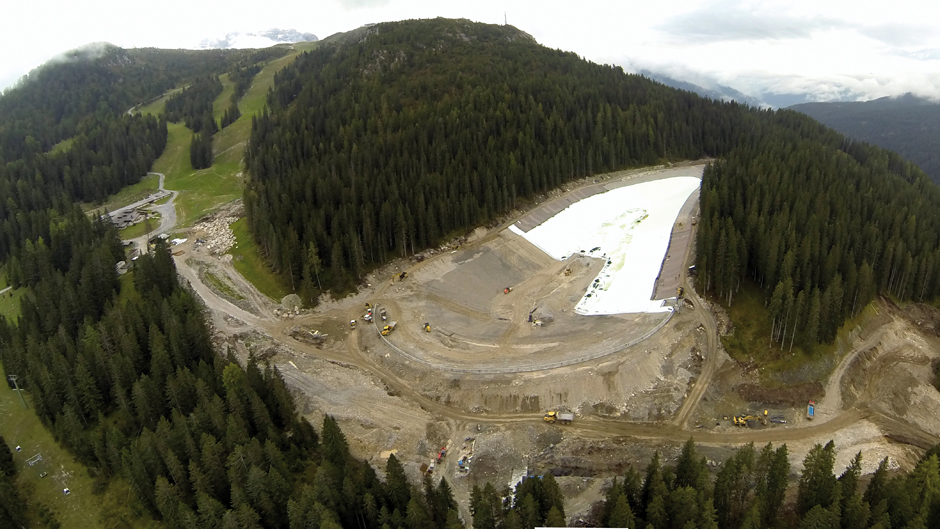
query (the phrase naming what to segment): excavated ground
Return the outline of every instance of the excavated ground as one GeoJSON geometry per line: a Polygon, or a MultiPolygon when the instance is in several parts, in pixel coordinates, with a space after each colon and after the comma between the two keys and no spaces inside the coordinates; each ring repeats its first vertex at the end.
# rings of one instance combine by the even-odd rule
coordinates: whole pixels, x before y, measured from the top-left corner
{"type": "MultiPolygon", "coordinates": [[[[360,292],[341,300],[324,300],[316,309],[290,313],[254,290],[227,261],[192,243],[197,234],[176,250],[176,265],[209,308],[216,341],[246,358],[250,350],[277,364],[306,416],[317,426],[325,413],[338,419],[355,455],[383,469],[389,451],[395,451],[414,480],[443,445],[450,451],[434,472],[452,482],[466,521],[470,486],[485,481],[507,486],[525,474],[554,473],[568,496],[569,524],[588,518],[609,479],[631,465],[642,468],[656,449],[670,462],[686,439],[694,436],[712,468],[719,466],[741,443],[788,443],[794,473],[813,444],[836,440],[838,468],[862,449],[867,470],[873,470],[882,457],[891,456],[893,466],[911,468],[925,447],[940,440],[939,394],[930,383],[940,347],[940,313],[928,306],[911,305],[902,310],[882,301],[875,302],[879,314],[848,335],[843,355],[826,381],[815,422],[804,420],[805,406],[748,402],[736,391],[742,383],[759,383],[759,367],[741,367],[724,354],[710,330],[728,330],[727,324],[692,292],[675,315],[578,316],[571,310],[602,266],[601,260],[575,256],[559,263],[504,228],[518,216],[491,230],[480,229],[454,244],[369,274],[360,292]],[[752,430],[733,427],[724,415],[764,409],[785,416],[789,423],[752,430]],[[362,320],[365,301],[384,307],[399,327],[385,338],[362,320]],[[555,409],[575,411],[578,418],[569,426],[545,424],[541,413],[555,409]],[[359,327],[350,331],[348,320],[359,319],[359,327]],[[529,315],[543,321],[542,327],[529,323],[529,315]],[[470,463],[461,470],[456,462],[461,458],[470,463]],[[204,281],[210,271],[217,282],[204,281]]],[[[607,181],[670,175],[653,170],[613,174],[570,186],[571,192],[607,181]]],[[[539,207],[552,209],[551,202],[568,200],[567,190],[540,199],[539,207]]],[[[684,208],[677,225],[688,227],[695,208],[684,208]]],[[[238,211],[238,203],[216,214],[223,217],[238,211]]],[[[673,258],[688,253],[670,249],[673,258]]]]}

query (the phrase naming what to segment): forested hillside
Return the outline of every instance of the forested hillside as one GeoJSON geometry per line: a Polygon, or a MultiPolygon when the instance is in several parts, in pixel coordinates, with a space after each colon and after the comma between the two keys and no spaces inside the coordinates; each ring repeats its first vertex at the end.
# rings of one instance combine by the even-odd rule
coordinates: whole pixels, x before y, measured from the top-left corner
{"type": "Polygon", "coordinates": [[[843,102],[809,103],[795,105],[789,108],[804,113],[847,136],[895,151],[917,164],[930,176],[934,183],[940,184],[940,103],[919,98],[910,94],[897,97],[887,97],[865,102],[843,102]]]}
{"type": "Polygon", "coordinates": [[[346,45],[325,45],[303,55],[279,74],[269,99],[270,111],[256,120],[246,158],[251,177],[244,196],[250,228],[275,268],[310,301],[322,288],[347,289],[367,270],[396,256],[405,256],[439,242],[442,238],[487,222],[533,196],[575,178],[623,167],[722,154],[753,131],[753,112],[736,105],[719,105],[614,68],[582,61],[576,54],[543,48],[515,28],[439,19],[377,25],[365,39],[346,45]]]}
{"type": "MultiPolygon", "coordinates": [[[[698,247],[698,264],[703,285],[731,303],[742,279],[748,275],[764,288],[772,320],[772,339],[790,351],[794,344],[809,348],[818,342],[831,342],[846,317],[856,315],[878,292],[904,300],[927,301],[935,299],[940,289],[940,189],[929,181],[920,170],[894,153],[878,152],[858,143],[842,142],[843,150],[834,149],[834,132],[809,138],[794,138],[787,142],[769,142],[737,148],[705,171],[702,187],[698,247]]],[[[806,118],[784,111],[777,117],[801,122],[806,118]]]]}
{"type": "Polygon", "coordinates": [[[889,151],[849,140],[799,113],[755,109],[710,100],[538,45],[514,28],[440,19],[381,24],[359,41],[317,48],[280,73],[269,97],[270,111],[255,121],[247,156],[250,177],[244,199],[251,229],[276,271],[310,300],[324,288],[347,289],[367,270],[394,257],[410,255],[458,232],[484,224],[531,198],[569,180],[621,168],[689,158],[722,157],[704,176],[698,258],[705,289],[731,304],[745,274],[762,284],[772,315],[773,337],[782,348],[831,341],[841,323],[880,292],[903,299],[932,300],[940,288],[940,267],[935,267],[940,234],[940,196],[918,168],[889,151]]]}

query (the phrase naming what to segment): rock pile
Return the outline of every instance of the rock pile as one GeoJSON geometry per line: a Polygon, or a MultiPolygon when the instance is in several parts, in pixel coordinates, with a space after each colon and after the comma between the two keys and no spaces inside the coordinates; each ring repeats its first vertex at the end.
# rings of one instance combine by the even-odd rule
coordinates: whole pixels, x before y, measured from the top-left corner
{"type": "Polygon", "coordinates": [[[206,235],[204,239],[206,247],[211,254],[218,255],[228,252],[235,243],[235,236],[229,225],[238,220],[236,217],[217,217],[217,218],[197,224],[194,229],[198,232],[204,232],[206,235]]]}

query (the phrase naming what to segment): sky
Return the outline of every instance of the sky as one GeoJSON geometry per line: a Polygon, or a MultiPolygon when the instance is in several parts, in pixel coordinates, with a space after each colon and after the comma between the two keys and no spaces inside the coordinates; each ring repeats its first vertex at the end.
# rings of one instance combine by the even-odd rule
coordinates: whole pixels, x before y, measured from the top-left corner
{"type": "Polygon", "coordinates": [[[234,0],[207,2],[200,0],[168,0],[142,2],[138,0],[24,0],[6,3],[0,27],[0,87],[7,87],[35,67],[68,50],[94,42],[106,42],[123,47],[194,48],[201,40],[235,32],[261,31],[275,27],[313,33],[322,38],[370,23],[416,18],[463,18],[486,23],[508,23],[532,35],[542,45],[574,52],[594,62],[621,65],[628,71],[649,70],[711,88],[721,83],[751,96],[794,93],[807,94],[808,100],[864,100],[909,92],[940,100],[940,4],[926,0],[728,0],[584,0],[580,1],[534,0],[234,0]]]}

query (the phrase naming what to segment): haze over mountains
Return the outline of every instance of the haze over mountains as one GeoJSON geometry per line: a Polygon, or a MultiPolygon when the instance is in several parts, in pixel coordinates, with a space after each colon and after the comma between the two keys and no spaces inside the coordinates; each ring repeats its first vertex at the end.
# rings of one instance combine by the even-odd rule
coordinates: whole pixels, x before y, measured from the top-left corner
{"type": "Polygon", "coordinates": [[[195,48],[200,49],[235,49],[264,48],[283,43],[289,43],[315,41],[319,40],[315,34],[291,29],[282,30],[277,28],[273,28],[265,31],[253,32],[230,32],[220,37],[203,38],[195,48]]]}

